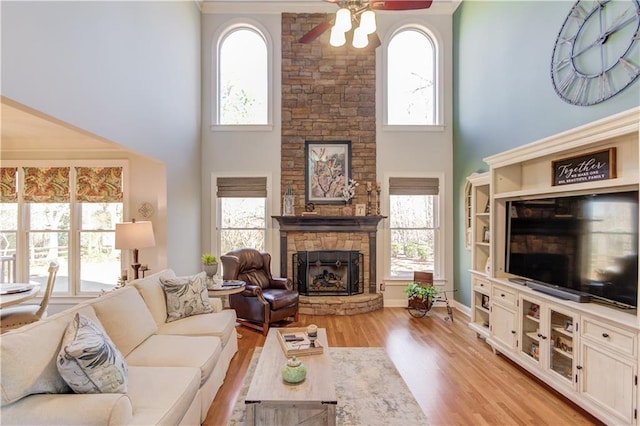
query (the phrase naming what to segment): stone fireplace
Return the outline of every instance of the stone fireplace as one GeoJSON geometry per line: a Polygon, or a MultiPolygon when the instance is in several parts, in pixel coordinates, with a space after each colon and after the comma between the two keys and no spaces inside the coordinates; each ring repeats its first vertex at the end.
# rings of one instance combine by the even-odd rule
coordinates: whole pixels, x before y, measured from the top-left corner
{"type": "Polygon", "coordinates": [[[376,152],[376,56],[374,47],[359,49],[348,46],[336,50],[328,44],[328,32],[317,43],[305,44],[296,42],[304,34],[327,19],[327,13],[308,14],[282,13],[282,92],[281,197],[289,187],[295,195],[294,202],[295,216],[275,216],[280,226],[280,274],[293,279],[294,270],[293,255],[299,252],[320,251],[357,251],[363,256],[360,265],[362,276],[357,284],[363,289],[359,295],[300,295],[300,312],[310,314],[352,314],[371,311],[382,308],[382,294],[376,292],[376,232],[381,216],[341,216],[342,204],[315,202],[315,215],[303,216],[305,209],[305,141],[351,141],[351,177],[360,184],[352,201],[354,205],[368,203],[365,182],[377,183],[376,152]]]}
{"type": "MultiPolygon", "coordinates": [[[[297,280],[298,261],[294,262],[294,254],[298,260],[298,252],[355,252],[357,260],[358,277],[358,294],[306,295],[302,293],[300,297],[300,312],[307,314],[328,314],[347,315],[372,311],[383,307],[382,293],[377,293],[376,278],[376,257],[377,225],[384,216],[329,216],[311,215],[309,216],[273,216],[280,226],[280,269],[281,275],[297,280]]],[[[330,262],[325,259],[321,259],[320,265],[330,262]]],[[[320,274],[323,270],[316,273],[320,274]]]]}
{"type": "Polygon", "coordinates": [[[306,296],[351,295],[363,293],[364,285],[364,255],[358,251],[350,250],[314,250],[312,251],[299,251],[293,254],[293,280],[294,286],[299,293],[306,296]]]}

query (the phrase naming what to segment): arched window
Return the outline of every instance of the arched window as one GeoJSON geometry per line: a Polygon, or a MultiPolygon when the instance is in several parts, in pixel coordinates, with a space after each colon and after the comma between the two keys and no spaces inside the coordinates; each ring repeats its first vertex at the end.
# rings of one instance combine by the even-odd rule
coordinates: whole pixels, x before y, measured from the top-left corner
{"type": "Polygon", "coordinates": [[[386,125],[433,125],[438,124],[438,113],[437,50],[433,38],[424,30],[412,27],[404,27],[395,32],[391,37],[387,46],[386,65],[386,125]]]}
{"type": "Polygon", "coordinates": [[[269,124],[269,79],[270,74],[267,42],[263,34],[255,28],[246,26],[234,26],[220,38],[218,53],[217,106],[217,125],[264,125],[269,124]]]}

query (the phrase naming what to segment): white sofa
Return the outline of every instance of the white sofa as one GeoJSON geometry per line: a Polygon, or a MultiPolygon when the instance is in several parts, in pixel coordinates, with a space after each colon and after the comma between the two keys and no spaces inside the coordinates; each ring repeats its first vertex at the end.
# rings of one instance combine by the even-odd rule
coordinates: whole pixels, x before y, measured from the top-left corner
{"type": "Polygon", "coordinates": [[[172,425],[176,424],[195,425],[202,423],[215,396],[224,379],[230,362],[237,350],[236,320],[235,311],[223,308],[219,299],[210,299],[214,312],[192,316],[166,323],[167,313],[164,291],[159,277],[175,278],[175,273],[169,269],[129,283],[125,288],[118,289],[37,322],[3,334],[0,338],[0,385],[1,395],[0,424],[5,425],[172,425]],[[101,325],[120,352],[124,355],[128,369],[128,389],[126,394],[105,393],[101,394],[74,394],[57,371],[56,362],[66,328],[78,311],[101,325]]]}

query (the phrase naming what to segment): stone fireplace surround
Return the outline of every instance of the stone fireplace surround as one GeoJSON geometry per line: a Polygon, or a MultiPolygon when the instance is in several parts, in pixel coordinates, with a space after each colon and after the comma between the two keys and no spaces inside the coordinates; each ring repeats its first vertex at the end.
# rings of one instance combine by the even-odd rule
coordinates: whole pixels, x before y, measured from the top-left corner
{"type": "Polygon", "coordinates": [[[376,257],[377,225],[385,216],[331,216],[309,215],[307,216],[272,216],[280,225],[280,276],[292,278],[293,272],[293,254],[299,251],[330,250],[355,250],[363,254],[364,262],[364,293],[352,296],[300,296],[300,312],[304,314],[321,315],[349,315],[373,311],[383,307],[383,298],[381,293],[377,293],[376,278],[376,257]]]}

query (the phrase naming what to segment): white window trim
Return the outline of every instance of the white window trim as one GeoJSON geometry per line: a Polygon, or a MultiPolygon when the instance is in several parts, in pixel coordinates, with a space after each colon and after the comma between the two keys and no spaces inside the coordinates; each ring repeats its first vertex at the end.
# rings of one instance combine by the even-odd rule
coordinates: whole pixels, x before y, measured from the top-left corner
{"type": "Polygon", "coordinates": [[[230,172],[212,173],[210,185],[211,191],[211,203],[210,208],[211,214],[210,229],[212,230],[209,245],[209,252],[222,254],[220,242],[221,216],[221,208],[220,199],[217,195],[217,178],[240,177],[266,177],[267,195],[265,205],[265,251],[272,254],[272,265],[274,261],[273,240],[272,236],[273,230],[272,220],[270,220],[274,210],[273,203],[273,196],[274,192],[272,188],[273,180],[271,172],[257,172],[230,172]]]}
{"type": "Polygon", "coordinates": [[[229,132],[246,131],[269,131],[273,130],[273,76],[274,52],[272,37],[266,28],[259,22],[250,18],[236,18],[229,21],[226,25],[221,27],[213,36],[211,46],[212,63],[211,88],[211,114],[210,129],[213,131],[225,131],[229,132]],[[263,39],[265,43],[267,51],[267,123],[263,124],[235,125],[224,125],[219,123],[220,100],[218,95],[220,92],[219,81],[220,71],[219,58],[221,43],[224,38],[232,31],[243,28],[250,29],[258,33],[263,39]]]}
{"type": "Polygon", "coordinates": [[[411,131],[428,132],[441,132],[445,130],[444,117],[444,52],[442,38],[438,32],[414,21],[408,20],[400,23],[390,29],[383,41],[382,58],[381,70],[386,70],[388,63],[388,47],[391,40],[397,33],[406,30],[414,30],[422,32],[431,39],[434,48],[435,66],[434,74],[436,82],[434,95],[435,97],[435,124],[431,125],[396,125],[388,123],[387,75],[386,71],[379,74],[384,76],[382,80],[383,130],[403,132],[411,131]]]}
{"type": "MultiPolygon", "coordinates": [[[[446,281],[446,264],[445,260],[446,250],[445,234],[446,230],[446,225],[445,206],[446,202],[445,195],[445,174],[441,172],[387,172],[383,174],[381,193],[383,216],[390,217],[390,205],[389,182],[390,178],[404,177],[425,178],[438,178],[439,186],[436,230],[435,231],[435,245],[434,249],[436,254],[434,261],[434,280],[441,281],[446,281]]],[[[384,281],[392,283],[395,282],[407,282],[407,277],[392,277],[390,272],[391,268],[391,236],[390,221],[383,221],[383,249],[384,281]]]]}
{"type": "MultiPolygon", "coordinates": [[[[129,217],[129,161],[120,159],[97,159],[95,160],[7,160],[2,162],[2,167],[18,167],[22,177],[19,181],[18,193],[19,205],[24,206],[22,195],[24,182],[23,167],[40,167],[44,168],[53,167],[123,167],[123,213],[125,220],[129,217]]],[[[52,293],[51,298],[57,301],[64,300],[74,300],[74,303],[83,298],[94,297],[102,292],[95,292],[81,291],[80,272],[80,253],[78,243],[81,225],[78,221],[79,205],[72,203],[72,221],[69,232],[70,249],[69,258],[73,252],[75,266],[68,271],[69,288],[67,292],[52,293]]],[[[27,209],[18,207],[18,228],[16,254],[20,259],[26,259],[29,255],[28,251],[27,232],[26,225],[28,221],[26,215],[27,209]]],[[[121,265],[120,270],[127,269],[130,262],[130,250],[123,250],[121,254],[121,265]]],[[[26,263],[22,262],[17,272],[19,281],[28,276],[26,263]]],[[[71,198],[75,193],[75,181],[71,180],[70,184],[71,198]]]]}

